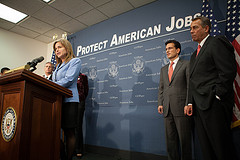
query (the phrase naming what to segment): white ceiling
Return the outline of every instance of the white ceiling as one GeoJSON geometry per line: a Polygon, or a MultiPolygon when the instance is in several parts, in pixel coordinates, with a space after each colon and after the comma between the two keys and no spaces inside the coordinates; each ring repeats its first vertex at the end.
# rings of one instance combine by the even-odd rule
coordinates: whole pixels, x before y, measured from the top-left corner
{"type": "Polygon", "coordinates": [[[69,35],[76,32],[84,29],[90,26],[106,20],[123,13],[134,9],[155,1],[157,0],[56,0],[50,4],[48,4],[40,0],[0,0],[0,3],[4,4],[30,16],[18,24],[11,23],[0,18],[0,28],[40,41],[45,43],[49,43],[53,41],[53,37],[56,33],[60,37],[65,31],[69,35]]]}

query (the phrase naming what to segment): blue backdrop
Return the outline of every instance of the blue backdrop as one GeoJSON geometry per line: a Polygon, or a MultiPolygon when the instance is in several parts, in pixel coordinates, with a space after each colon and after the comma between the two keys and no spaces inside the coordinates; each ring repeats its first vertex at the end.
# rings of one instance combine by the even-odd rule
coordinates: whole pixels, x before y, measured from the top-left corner
{"type": "MultiPolygon", "coordinates": [[[[191,38],[189,29],[192,17],[198,16],[201,11],[202,0],[182,0],[160,1],[160,0],[126,13],[115,17],[67,37],[73,46],[75,54],[82,60],[82,72],[88,76],[89,80],[89,94],[86,102],[85,123],[84,127],[85,135],[85,143],[91,145],[107,147],[124,150],[142,152],[162,155],[166,155],[165,137],[164,132],[163,116],[158,114],[157,109],[158,88],[160,73],[160,68],[167,64],[168,60],[166,56],[164,43],[170,39],[176,39],[181,43],[182,47],[181,57],[185,59],[189,59],[191,54],[195,49],[197,45],[191,38]]],[[[210,5],[214,11],[215,16],[220,23],[220,28],[224,34],[226,7],[226,0],[213,0],[210,5]]]]}

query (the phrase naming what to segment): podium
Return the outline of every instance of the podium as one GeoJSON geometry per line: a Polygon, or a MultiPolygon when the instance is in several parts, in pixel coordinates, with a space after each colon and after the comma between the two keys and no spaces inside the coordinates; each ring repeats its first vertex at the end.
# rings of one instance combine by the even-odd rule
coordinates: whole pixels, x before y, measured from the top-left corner
{"type": "Polygon", "coordinates": [[[0,77],[0,115],[1,125],[0,148],[0,159],[5,160],[60,160],[60,143],[61,121],[61,113],[62,97],[64,96],[68,97],[72,96],[71,90],[67,89],[52,82],[27,70],[18,70],[0,77]]]}

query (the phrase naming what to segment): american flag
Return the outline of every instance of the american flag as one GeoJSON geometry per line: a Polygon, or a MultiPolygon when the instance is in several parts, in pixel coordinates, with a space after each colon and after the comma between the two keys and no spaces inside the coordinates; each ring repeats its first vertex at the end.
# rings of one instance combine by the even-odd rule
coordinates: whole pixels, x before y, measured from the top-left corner
{"type": "Polygon", "coordinates": [[[240,62],[240,0],[228,0],[227,5],[227,13],[226,30],[225,32],[226,36],[230,41],[234,47],[235,49],[235,56],[237,64],[237,75],[234,82],[235,102],[233,112],[232,124],[232,128],[233,128],[240,125],[240,66],[239,68],[240,62]]]}
{"type": "Polygon", "coordinates": [[[53,72],[55,70],[57,61],[56,62],[55,55],[54,51],[53,51],[51,59],[51,63],[54,65],[54,69],[53,72]]]}
{"type": "Polygon", "coordinates": [[[201,15],[205,17],[209,18],[212,25],[210,34],[211,36],[215,36],[221,34],[221,32],[218,28],[217,25],[217,21],[214,16],[213,13],[213,12],[210,5],[208,0],[203,0],[202,11],[201,15]]]}

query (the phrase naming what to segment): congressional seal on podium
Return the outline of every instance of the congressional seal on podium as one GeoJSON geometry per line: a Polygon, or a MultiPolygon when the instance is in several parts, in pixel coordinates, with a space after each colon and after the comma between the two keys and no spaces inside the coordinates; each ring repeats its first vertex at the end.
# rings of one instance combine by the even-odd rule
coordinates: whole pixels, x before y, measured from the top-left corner
{"type": "Polygon", "coordinates": [[[7,142],[11,141],[12,140],[14,136],[16,131],[17,121],[17,116],[15,111],[14,108],[10,107],[8,107],[5,112],[2,119],[1,124],[1,131],[3,139],[7,142]]]}

